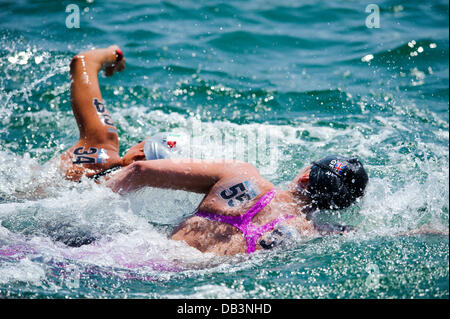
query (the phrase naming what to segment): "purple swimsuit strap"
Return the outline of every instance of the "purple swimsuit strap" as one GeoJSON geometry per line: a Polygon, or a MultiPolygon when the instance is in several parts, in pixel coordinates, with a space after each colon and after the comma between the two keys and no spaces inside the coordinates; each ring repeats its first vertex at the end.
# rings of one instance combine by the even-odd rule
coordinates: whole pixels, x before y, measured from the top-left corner
{"type": "Polygon", "coordinates": [[[247,253],[249,254],[255,251],[258,238],[263,234],[273,229],[278,224],[284,221],[296,217],[291,215],[280,216],[265,225],[257,226],[252,223],[252,218],[266,206],[268,205],[275,195],[275,190],[271,190],[260,198],[245,214],[237,216],[230,216],[220,215],[208,212],[201,211],[197,211],[196,215],[202,217],[212,220],[227,223],[239,229],[243,234],[246,240],[247,248],[247,253]]]}

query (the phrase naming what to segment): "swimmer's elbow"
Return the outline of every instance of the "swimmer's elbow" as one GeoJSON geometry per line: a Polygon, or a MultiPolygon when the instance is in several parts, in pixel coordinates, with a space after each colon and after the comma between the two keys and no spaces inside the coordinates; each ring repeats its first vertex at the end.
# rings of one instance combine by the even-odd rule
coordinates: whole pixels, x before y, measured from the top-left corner
{"type": "Polygon", "coordinates": [[[145,172],[147,168],[145,161],[135,161],[126,167],[127,171],[128,169],[128,174],[132,176],[138,176],[145,172]]]}
{"type": "Polygon", "coordinates": [[[138,162],[134,162],[123,169],[126,171],[126,176],[125,174],[124,179],[126,179],[130,181],[141,181],[142,178],[146,171],[146,169],[142,161],[136,161],[138,162]]]}
{"type": "Polygon", "coordinates": [[[71,73],[75,70],[76,66],[79,62],[80,60],[81,62],[81,56],[79,55],[74,55],[70,63],[70,71],[71,73]]]}
{"type": "Polygon", "coordinates": [[[74,74],[80,71],[84,63],[84,67],[86,67],[85,64],[86,64],[84,55],[80,54],[76,54],[72,59],[70,63],[70,74],[74,74]]]}
{"type": "Polygon", "coordinates": [[[91,69],[98,66],[89,54],[89,52],[83,52],[73,56],[69,66],[70,68],[70,73],[73,74],[80,71],[84,70],[84,73],[87,69],[91,69]]]}
{"type": "Polygon", "coordinates": [[[138,162],[134,162],[121,170],[106,182],[106,186],[110,188],[112,191],[120,193],[127,193],[135,190],[140,188],[144,186],[144,181],[146,181],[142,179],[143,166],[138,162]]]}
{"type": "Polygon", "coordinates": [[[258,170],[251,164],[246,162],[238,161],[234,161],[234,162],[227,164],[224,168],[224,173],[227,175],[252,175],[259,174],[258,170]]]}

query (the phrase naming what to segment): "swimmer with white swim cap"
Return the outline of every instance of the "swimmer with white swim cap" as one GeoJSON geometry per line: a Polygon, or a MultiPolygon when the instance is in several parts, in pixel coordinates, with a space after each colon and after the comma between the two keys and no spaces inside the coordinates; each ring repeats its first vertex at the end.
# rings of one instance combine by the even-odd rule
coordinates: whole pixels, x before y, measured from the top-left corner
{"type": "Polygon", "coordinates": [[[132,146],[122,158],[119,155],[119,139],[117,130],[102,98],[98,81],[98,73],[103,69],[106,76],[111,76],[116,72],[122,71],[125,67],[125,59],[122,52],[118,46],[111,46],[107,48],[88,51],[75,55],[70,63],[71,86],[71,106],[79,128],[80,137],[77,143],[61,155],[61,168],[68,180],[79,181],[83,176],[96,179],[137,161],[149,159],[160,159],[175,156],[180,147],[175,138],[167,139],[168,133],[164,134],[160,133],[151,138],[132,146]]]}
{"type": "Polygon", "coordinates": [[[171,134],[158,134],[131,147],[123,157],[119,157],[119,141],[117,131],[102,99],[97,77],[100,70],[104,69],[107,77],[125,69],[125,59],[119,47],[112,46],[105,49],[98,49],[81,53],[75,56],[70,64],[71,84],[71,104],[80,132],[80,140],[61,156],[61,167],[68,179],[78,181],[84,176],[95,179],[117,170],[106,182],[106,186],[117,192],[129,192],[146,186],[188,191],[205,194],[204,198],[193,215],[180,224],[173,232],[172,239],[181,240],[203,252],[209,252],[221,255],[244,253],[250,254],[257,250],[273,248],[280,244],[293,229],[300,235],[343,233],[352,228],[338,225],[319,225],[309,218],[307,213],[319,209],[338,209],[348,207],[363,195],[368,181],[368,177],[359,159],[330,156],[308,165],[295,177],[287,190],[276,190],[274,185],[262,177],[255,167],[247,163],[236,161],[209,161],[180,158],[179,145],[171,134]]]}

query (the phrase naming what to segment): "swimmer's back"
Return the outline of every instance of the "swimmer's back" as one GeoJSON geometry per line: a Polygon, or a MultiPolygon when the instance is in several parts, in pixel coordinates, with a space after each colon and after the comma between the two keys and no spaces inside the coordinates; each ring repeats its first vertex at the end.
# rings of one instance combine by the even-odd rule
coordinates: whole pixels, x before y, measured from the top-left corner
{"type": "MultiPolygon", "coordinates": [[[[264,196],[274,190],[274,185],[264,179],[258,173],[255,173],[244,176],[230,174],[230,176],[216,183],[197,209],[198,212],[206,212],[206,214],[216,214],[220,216],[241,216],[248,211],[264,196]]],[[[248,252],[246,238],[240,230],[235,225],[195,215],[186,220],[178,227],[174,231],[172,235],[172,239],[177,240],[184,240],[190,245],[198,249],[203,252],[209,252],[221,255],[230,255],[248,252]]],[[[296,216],[296,208],[285,204],[285,195],[281,192],[275,192],[275,197],[252,218],[251,222],[255,227],[267,225],[283,215],[291,213],[296,216]]],[[[260,245],[256,245],[256,249],[261,249],[260,245]]],[[[291,222],[298,223],[299,219],[291,222]]]]}

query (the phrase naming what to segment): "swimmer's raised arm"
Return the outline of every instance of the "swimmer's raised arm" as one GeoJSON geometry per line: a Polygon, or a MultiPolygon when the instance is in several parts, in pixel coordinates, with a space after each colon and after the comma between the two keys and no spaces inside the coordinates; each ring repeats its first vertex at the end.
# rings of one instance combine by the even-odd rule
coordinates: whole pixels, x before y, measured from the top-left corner
{"type": "Polygon", "coordinates": [[[118,145],[118,139],[117,134],[108,134],[108,124],[104,118],[99,116],[99,110],[103,109],[104,107],[98,81],[98,73],[101,69],[105,69],[105,75],[110,76],[123,70],[125,66],[125,60],[118,46],[113,45],[107,48],[91,50],[83,52],[74,56],[70,64],[71,86],[71,104],[80,132],[80,140],[87,139],[93,142],[104,143],[107,138],[112,139],[111,142],[118,145]]]}
{"type": "Polygon", "coordinates": [[[125,60],[119,46],[112,46],[105,48],[82,52],[73,57],[70,65],[71,87],[71,105],[79,130],[79,141],[60,156],[60,167],[68,180],[79,181],[82,176],[86,174],[94,175],[113,167],[121,166],[121,159],[119,155],[119,140],[117,130],[106,107],[103,102],[98,81],[98,73],[101,69],[105,69],[105,74],[109,76],[125,68],[125,60]]]}
{"type": "Polygon", "coordinates": [[[138,161],[124,168],[105,183],[114,191],[123,193],[133,191],[146,186],[153,187],[174,189],[206,194],[220,179],[235,175],[239,175],[244,177],[248,175],[254,176],[259,174],[257,170],[251,165],[247,163],[235,161],[228,161],[224,162],[187,159],[164,159],[162,160],[138,161]]]}

